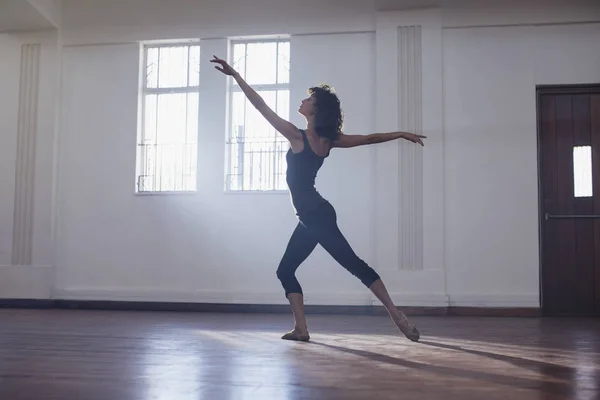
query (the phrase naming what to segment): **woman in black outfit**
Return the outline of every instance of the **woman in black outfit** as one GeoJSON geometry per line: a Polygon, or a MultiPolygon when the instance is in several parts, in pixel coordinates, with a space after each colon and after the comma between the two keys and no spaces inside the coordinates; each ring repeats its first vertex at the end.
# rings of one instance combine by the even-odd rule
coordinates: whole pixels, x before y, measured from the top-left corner
{"type": "Polygon", "coordinates": [[[289,140],[291,147],[286,156],[287,166],[287,182],[299,222],[290,239],[277,271],[277,277],[281,282],[294,314],[295,326],[293,330],[283,335],[282,339],[306,341],[310,338],[305,320],[302,289],[295,276],[295,271],[319,244],[340,264],[367,286],[383,304],[395,324],[409,340],[418,341],[420,336],[419,331],[409,323],[404,313],[396,309],[378,273],[357,256],[337,226],[336,213],[332,205],[319,194],[315,187],[315,179],[318,171],[332,148],[348,148],[400,139],[404,139],[423,145],[422,139],[426,136],[403,132],[380,133],[365,135],[346,135],[341,132],[343,118],[339,100],[327,85],[310,88],[308,98],[303,100],[298,112],[306,118],[307,126],[305,130],[299,129],[291,123],[279,117],[227,62],[214,56],[212,62],[220,65],[214,68],[234,78],[252,104],[268,121],[274,128],[289,140]]]}

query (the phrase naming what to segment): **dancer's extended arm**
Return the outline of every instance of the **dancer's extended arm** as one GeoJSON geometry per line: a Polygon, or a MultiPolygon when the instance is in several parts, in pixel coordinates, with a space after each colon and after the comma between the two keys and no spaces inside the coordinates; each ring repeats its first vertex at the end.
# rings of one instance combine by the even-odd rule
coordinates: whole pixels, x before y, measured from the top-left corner
{"type": "Polygon", "coordinates": [[[216,69],[234,78],[250,102],[265,118],[274,128],[289,140],[302,140],[301,134],[295,125],[280,117],[268,106],[264,100],[227,62],[213,55],[214,58],[210,61],[218,64],[222,67],[215,66],[216,69]]]}
{"type": "Polygon", "coordinates": [[[405,139],[419,144],[424,145],[421,139],[426,138],[426,136],[405,132],[389,132],[387,133],[376,133],[364,135],[348,135],[341,133],[339,138],[333,143],[333,147],[344,148],[348,148],[385,142],[400,139],[405,139]]]}

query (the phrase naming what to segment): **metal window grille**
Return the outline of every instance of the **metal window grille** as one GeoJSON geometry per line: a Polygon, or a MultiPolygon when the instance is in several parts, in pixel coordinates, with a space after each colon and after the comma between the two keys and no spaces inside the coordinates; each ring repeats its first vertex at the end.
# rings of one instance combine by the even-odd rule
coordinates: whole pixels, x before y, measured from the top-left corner
{"type": "Polygon", "coordinates": [[[197,154],[198,130],[200,62],[200,46],[196,43],[178,43],[176,44],[147,45],[143,46],[143,77],[141,99],[141,123],[137,146],[137,160],[136,189],[138,193],[195,191],[197,187],[197,154]]]}
{"type": "MultiPolygon", "coordinates": [[[[289,142],[270,125],[246,98],[238,84],[232,79],[229,96],[229,127],[227,141],[226,189],[232,191],[277,191],[286,189],[285,174],[286,166],[285,155],[289,148],[289,142]]],[[[231,48],[232,65],[240,74],[264,99],[269,106],[280,116],[285,119],[289,118],[289,97],[290,44],[288,39],[269,40],[233,41],[231,48]]]]}

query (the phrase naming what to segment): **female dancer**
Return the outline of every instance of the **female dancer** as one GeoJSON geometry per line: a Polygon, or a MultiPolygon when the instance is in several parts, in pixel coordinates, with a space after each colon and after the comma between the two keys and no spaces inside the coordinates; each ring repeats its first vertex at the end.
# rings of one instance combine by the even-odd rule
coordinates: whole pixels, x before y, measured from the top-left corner
{"type": "Polygon", "coordinates": [[[303,294],[301,287],[295,276],[295,271],[319,244],[340,264],[372,291],[385,307],[394,323],[409,340],[418,341],[421,333],[415,327],[410,325],[404,313],[395,307],[379,275],[361,259],[357,256],[337,226],[337,217],[333,206],[318,193],[315,187],[315,179],[318,171],[332,148],[348,148],[400,139],[405,139],[423,145],[424,136],[403,132],[380,133],[365,135],[346,135],[341,132],[343,118],[339,100],[326,84],[308,89],[310,96],[302,102],[298,112],[305,117],[307,125],[305,130],[299,129],[291,123],[279,117],[227,62],[215,56],[211,61],[219,65],[214,68],[234,78],[252,104],[268,121],[276,130],[289,140],[291,147],[286,156],[287,166],[287,182],[299,222],[290,239],[277,271],[277,276],[285,290],[285,294],[291,306],[295,321],[295,328],[281,337],[287,340],[308,341],[310,337],[308,331],[304,313],[303,294]]]}

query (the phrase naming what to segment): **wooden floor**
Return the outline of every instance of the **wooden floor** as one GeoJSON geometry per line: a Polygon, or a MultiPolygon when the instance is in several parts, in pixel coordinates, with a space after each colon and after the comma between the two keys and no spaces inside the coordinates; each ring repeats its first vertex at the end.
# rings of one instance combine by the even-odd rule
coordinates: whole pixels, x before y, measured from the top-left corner
{"type": "Polygon", "coordinates": [[[278,338],[290,327],[291,317],[283,315],[80,311],[60,310],[22,310],[0,309],[0,399],[15,400],[59,399],[148,400],[332,399],[504,399],[600,399],[600,321],[596,319],[571,319],[432,317],[413,318],[421,329],[422,342],[415,344],[397,335],[388,318],[377,316],[309,316],[312,343],[287,342],[278,338]]]}

